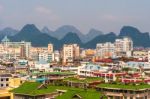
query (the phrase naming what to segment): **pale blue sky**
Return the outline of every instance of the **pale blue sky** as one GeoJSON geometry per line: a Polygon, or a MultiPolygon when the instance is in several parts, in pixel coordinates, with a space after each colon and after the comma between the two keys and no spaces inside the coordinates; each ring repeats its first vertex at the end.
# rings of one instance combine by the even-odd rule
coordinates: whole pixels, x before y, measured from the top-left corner
{"type": "Polygon", "coordinates": [[[28,23],[32,23],[37,25],[40,29],[44,26],[46,26],[52,30],[54,30],[59,27],[63,25],[73,25],[83,32],[85,33],[90,30],[88,29],[94,28],[98,29],[104,32],[108,32],[112,31],[115,32],[119,32],[120,28],[125,25],[129,25],[137,27],[142,31],[144,32],[146,31],[150,32],[150,0],[0,0],[0,29],[4,28],[9,26],[14,28],[19,29],[23,26],[28,23]]]}

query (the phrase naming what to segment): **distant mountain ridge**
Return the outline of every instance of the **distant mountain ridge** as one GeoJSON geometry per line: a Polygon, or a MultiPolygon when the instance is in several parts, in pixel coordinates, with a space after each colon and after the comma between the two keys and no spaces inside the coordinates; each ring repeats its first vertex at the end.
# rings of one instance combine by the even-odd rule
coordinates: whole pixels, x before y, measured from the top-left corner
{"type": "Polygon", "coordinates": [[[43,33],[45,33],[49,35],[53,35],[53,31],[49,30],[49,28],[45,26],[46,27],[42,27],[44,28],[40,31],[43,33]]]}
{"type": "Polygon", "coordinates": [[[131,38],[132,38],[133,42],[134,42],[134,46],[141,46],[146,47],[150,47],[150,42],[149,44],[150,40],[150,37],[148,32],[144,33],[140,32],[137,28],[129,26],[124,26],[120,31],[119,37],[127,36],[131,38]]]}
{"type": "Polygon", "coordinates": [[[32,42],[32,45],[35,46],[47,46],[48,43],[52,43],[56,46],[54,46],[57,50],[59,47],[58,43],[59,45],[59,43],[57,39],[48,35],[49,34],[45,34],[41,33],[41,31],[33,24],[28,24],[26,25],[22,28],[20,32],[15,35],[10,37],[10,40],[13,41],[23,41],[21,40],[26,41],[32,42]]]}
{"type": "Polygon", "coordinates": [[[40,31],[47,34],[60,40],[61,39],[66,35],[69,33],[76,33],[78,35],[82,42],[84,42],[84,43],[89,41],[96,37],[97,36],[101,34],[104,34],[100,31],[95,29],[91,29],[88,33],[85,34],[84,32],[84,34],[80,32],[77,28],[71,25],[65,25],[60,27],[54,31],[52,31],[47,27],[45,27],[40,31]]]}
{"type": "MultiPolygon", "coordinates": [[[[85,37],[83,38],[89,39],[91,39],[87,37],[90,36],[92,37],[93,34],[97,36],[94,37],[93,35],[93,38],[90,40],[86,42],[82,42],[84,41],[80,39],[82,38],[79,36],[81,32],[78,31],[80,30],[76,30],[77,33],[76,34],[74,29],[74,31],[66,33],[64,32],[63,35],[64,35],[62,38],[58,39],[57,38],[52,36],[47,33],[42,33],[45,32],[49,32],[56,33],[54,32],[45,27],[46,28],[40,31],[34,24],[27,24],[18,32],[14,35],[8,35],[10,40],[13,41],[23,41],[21,40],[32,42],[32,45],[38,47],[47,46],[48,43],[53,43],[55,49],[60,49],[63,45],[64,44],[76,43],[80,45],[83,48],[95,48],[97,43],[112,42],[116,41],[115,40],[115,39],[125,37],[123,36],[127,36],[129,37],[133,40],[134,44],[134,47],[142,47],[140,46],[146,47],[150,47],[150,39],[149,34],[148,32],[144,33],[140,32],[137,28],[130,26],[125,26],[121,28],[119,35],[116,35],[116,33],[111,32],[107,34],[104,34],[100,31],[93,29],[90,30],[88,36],[81,34],[85,37]]],[[[63,27],[62,27],[64,31],[65,31],[69,31],[67,30],[63,27]]],[[[60,32],[56,32],[58,33],[62,33],[60,32]]],[[[58,29],[56,30],[57,31],[58,31],[58,29]]],[[[72,28],[74,28],[73,26],[72,28]]],[[[0,36],[1,37],[1,33],[0,36]]],[[[59,30],[60,31],[61,29],[59,30]]],[[[3,38],[0,38],[1,39],[3,38]]]]}
{"type": "Polygon", "coordinates": [[[88,33],[87,33],[83,39],[84,44],[85,43],[91,40],[100,35],[103,35],[103,32],[95,29],[93,28],[94,29],[90,29],[88,33]]]}
{"type": "Polygon", "coordinates": [[[84,44],[84,48],[95,48],[97,43],[101,43],[110,42],[114,42],[117,37],[115,33],[111,32],[111,33],[100,35],[96,37],[90,41],[84,44]]]}
{"type": "Polygon", "coordinates": [[[10,27],[7,27],[1,30],[0,31],[0,39],[4,38],[4,36],[12,36],[16,35],[19,31],[10,27]]]}

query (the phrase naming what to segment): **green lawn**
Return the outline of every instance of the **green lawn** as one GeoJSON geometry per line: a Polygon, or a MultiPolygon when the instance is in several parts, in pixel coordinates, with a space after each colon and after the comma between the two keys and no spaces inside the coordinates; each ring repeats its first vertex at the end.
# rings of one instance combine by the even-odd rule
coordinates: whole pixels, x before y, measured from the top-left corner
{"type": "MultiPolygon", "coordinates": [[[[93,89],[94,90],[90,89],[89,88],[86,92],[84,89],[77,89],[69,88],[66,93],[65,93],[62,95],[57,97],[56,99],[72,99],[73,96],[76,95],[76,94],[81,96],[82,98],[83,99],[100,99],[101,95],[100,92],[98,92],[93,89]]],[[[106,99],[105,97],[104,99],[106,99]]]]}
{"type": "Polygon", "coordinates": [[[63,86],[55,86],[49,85],[46,90],[46,88],[41,89],[37,89],[39,88],[37,87],[41,85],[41,83],[33,82],[26,82],[24,83],[19,87],[11,91],[14,93],[19,94],[21,94],[33,96],[44,94],[54,92],[56,92],[56,89],[63,90],[67,90],[67,92],[63,94],[62,95],[57,97],[56,99],[71,99],[73,95],[74,96],[76,94],[80,95],[83,99],[99,99],[101,95],[99,91],[98,93],[95,89],[88,89],[85,91],[84,89],[78,88],[69,87],[63,86]]]}
{"type": "Polygon", "coordinates": [[[42,83],[34,82],[26,82],[19,87],[13,90],[12,91],[12,92],[20,94],[25,94],[33,96],[42,94],[54,92],[56,88],[51,86],[48,86],[46,90],[46,88],[42,89],[38,89],[38,86],[42,85],[40,84],[42,83]]]}
{"type": "Polygon", "coordinates": [[[71,72],[42,72],[44,73],[38,72],[34,72],[36,73],[32,73],[32,75],[48,75],[46,74],[55,75],[75,75],[75,73],[71,72]]]}
{"type": "Polygon", "coordinates": [[[85,82],[90,83],[95,81],[99,81],[103,80],[99,77],[88,77],[84,79],[80,79],[73,77],[68,77],[70,78],[65,78],[64,81],[69,81],[78,82],[82,82],[80,83],[85,82]]]}
{"type": "Polygon", "coordinates": [[[125,89],[137,90],[142,89],[150,88],[150,85],[146,84],[137,85],[133,85],[129,84],[130,85],[120,84],[99,84],[98,87],[103,88],[112,88],[125,89]]]}

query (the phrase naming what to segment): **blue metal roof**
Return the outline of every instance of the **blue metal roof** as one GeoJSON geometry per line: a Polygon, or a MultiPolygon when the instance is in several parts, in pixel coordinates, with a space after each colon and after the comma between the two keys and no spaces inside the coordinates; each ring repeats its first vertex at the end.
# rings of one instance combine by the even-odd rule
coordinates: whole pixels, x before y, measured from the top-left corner
{"type": "Polygon", "coordinates": [[[150,65],[145,62],[136,62],[130,61],[132,62],[127,62],[127,64],[129,67],[136,68],[140,66],[143,67],[150,67],[148,66],[150,65]]]}
{"type": "Polygon", "coordinates": [[[83,67],[83,69],[90,70],[98,70],[102,69],[102,67],[98,65],[92,64],[87,64],[87,65],[83,67]]]}

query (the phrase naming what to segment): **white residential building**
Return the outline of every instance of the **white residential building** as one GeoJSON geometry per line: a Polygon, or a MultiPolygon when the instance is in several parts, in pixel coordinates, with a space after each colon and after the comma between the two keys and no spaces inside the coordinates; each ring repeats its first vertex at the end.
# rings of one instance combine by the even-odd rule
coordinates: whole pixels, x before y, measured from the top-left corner
{"type": "Polygon", "coordinates": [[[53,58],[52,59],[52,54],[44,53],[39,53],[38,56],[38,61],[43,60],[47,62],[51,62],[53,58]]]}
{"type": "Polygon", "coordinates": [[[79,45],[75,44],[65,44],[63,47],[63,63],[73,62],[75,58],[79,57],[80,55],[80,49],[79,45]]]}
{"type": "Polygon", "coordinates": [[[48,46],[48,53],[51,54],[52,54],[54,50],[53,45],[54,44],[49,43],[48,46]]]}
{"type": "Polygon", "coordinates": [[[52,54],[52,61],[57,62],[61,61],[60,60],[60,55],[59,51],[54,51],[52,54]]]}
{"type": "Polygon", "coordinates": [[[116,39],[114,43],[109,42],[103,43],[98,43],[96,47],[96,52],[95,56],[97,56],[101,58],[107,58],[111,57],[124,56],[130,57],[132,55],[133,47],[133,43],[131,39],[127,37],[122,38],[124,39],[116,39]]]}
{"type": "Polygon", "coordinates": [[[132,50],[133,52],[133,42],[130,38],[126,37],[122,38],[124,39],[116,39],[114,45],[115,43],[115,49],[117,56],[121,56],[126,55],[124,56],[130,57],[131,55],[132,50]]]}
{"type": "Polygon", "coordinates": [[[14,58],[15,58],[15,59],[20,57],[23,58],[30,58],[30,54],[31,42],[27,42],[23,41],[19,42],[10,42],[10,41],[7,37],[6,35],[2,40],[1,42],[0,49],[0,53],[1,51],[0,56],[3,56],[1,58],[7,59],[14,58]]]}
{"type": "Polygon", "coordinates": [[[108,70],[98,65],[92,64],[88,64],[86,65],[85,65],[78,67],[78,75],[83,76],[91,77],[96,76],[92,73],[97,72],[105,72],[108,70]]]}
{"type": "Polygon", "coordinates": [[[114,44],[110,42],[105,42],[107,43],[101,43],[97,44],[96,49],[96,56],[99,56],[101,58],[107,58],[115,56],[115,48],[114,44]]]}

